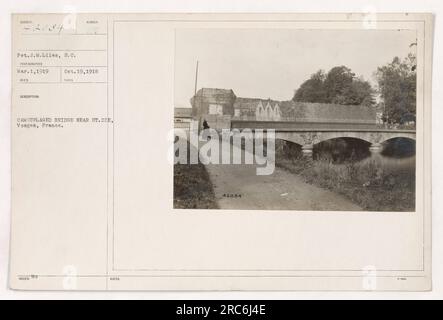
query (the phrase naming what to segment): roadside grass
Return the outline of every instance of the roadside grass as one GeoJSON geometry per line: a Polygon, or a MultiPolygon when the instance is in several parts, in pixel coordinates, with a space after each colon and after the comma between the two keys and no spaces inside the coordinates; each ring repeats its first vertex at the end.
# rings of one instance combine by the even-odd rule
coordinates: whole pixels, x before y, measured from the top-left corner
{"type": "MultiPolygon", "coordinates": [[[[207,171],[204,165],[200,163],[196,164],[189,164],[189,160],[187,164],[174,164],[174,199],[173,204],[175,209],[217,209],[218,207],[212,185],[207,171]]],[[[195,147],[188,145],[188,155],[190,154],[189,149],[195,147]]]]}
{"type": "Polygon", "coordinates": [[[412,158],[406,166],[401,164],[405,162],[386,162],[381,159],[366,159],[359,161],[346,161],[340,164],[334,163],[330,159],[323,158],[313,161],[305,158],[294,149],[284,150],[277,148],[276,165],[302,177],[306,182],[341,194],[368,211],[415,211],[415,169],[415,162],[412,158]]]}

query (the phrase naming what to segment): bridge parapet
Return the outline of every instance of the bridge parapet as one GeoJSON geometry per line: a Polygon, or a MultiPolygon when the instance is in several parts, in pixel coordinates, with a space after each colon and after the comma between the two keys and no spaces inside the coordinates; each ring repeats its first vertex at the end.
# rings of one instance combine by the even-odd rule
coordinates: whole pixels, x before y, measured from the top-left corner
{"type": "Polygon", "coordinates": [[[309,121],[263,121],[241,120],[236,120],[232,119],[231,124],[231,128],[242,129],[246,128],[253,129],[264,129],[287,130],[299,130],[303,129],[312,130],[313,128],[318,129],[345,129],[343,128],[354,129],[358,128],[361,129],[372,129],[377,128],[376,123],[364,120],[356,122],[332,121],[327,122],[309,121]]]}

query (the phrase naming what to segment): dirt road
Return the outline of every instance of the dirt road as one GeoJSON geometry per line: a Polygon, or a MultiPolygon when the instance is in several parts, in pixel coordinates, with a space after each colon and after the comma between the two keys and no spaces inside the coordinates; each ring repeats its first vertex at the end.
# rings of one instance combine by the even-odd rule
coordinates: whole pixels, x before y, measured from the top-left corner
{"type": "Polygon", "coordinates": [[[356,211],[363,210],[358,205],[354,204],[344,197],[333,192],[316,187],[306,183],[299,177],[278,167],[272,175],[260,176],[256,175],[256,164],[247,165],[243,164],[239,165],[229,164],[208,164],[206,166],[212,183],[214,188],[216,198],[220,209],[252,209],[275,210],[309,210],[332,211],[356,211]]]}

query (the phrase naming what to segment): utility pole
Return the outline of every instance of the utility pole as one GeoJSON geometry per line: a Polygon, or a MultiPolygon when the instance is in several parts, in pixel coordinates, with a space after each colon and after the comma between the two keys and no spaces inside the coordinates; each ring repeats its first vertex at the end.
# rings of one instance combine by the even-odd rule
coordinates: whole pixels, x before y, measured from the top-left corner
{"type": "Polygon", "coordinates": [[[197,59],[196,66],[195,82],[195,86],[194,95],[195,96],[197,92],[197,88],[198,72],[199,62],[197,59]]]}
{"type": "Polygon", "coordinates": [[[197,91],[198,75],[198,70],[199,62],[197,59],[196,66],[195,80],[194,97],[194,107],[198,116],[197,118],[198,120],[198,133],[199,133],[201,126],[201,116],[199,113],[200,107],[199,102],[196,96],[197,91]]]}

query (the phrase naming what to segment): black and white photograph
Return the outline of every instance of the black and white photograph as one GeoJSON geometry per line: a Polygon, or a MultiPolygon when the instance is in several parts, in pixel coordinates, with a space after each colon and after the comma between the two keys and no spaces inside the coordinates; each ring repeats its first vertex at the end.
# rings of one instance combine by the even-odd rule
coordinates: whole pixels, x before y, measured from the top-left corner
{"type": "Polygon", "coordinates": [[[175,31],[174,126],[175,130],[174,185],[174,208],[185,209],[305,210],[310,211],[374,211],[415,212],[416,86],[416,59],[417,37],[415,30],[387,30],[355,29],[351,30],[311,29],[232,29],[212,28],[192,29],[182,28],[175,31]]]}

